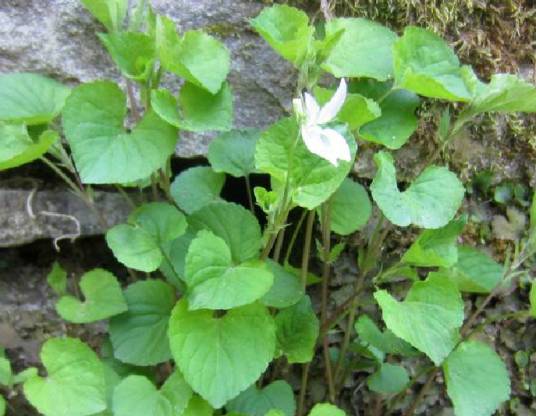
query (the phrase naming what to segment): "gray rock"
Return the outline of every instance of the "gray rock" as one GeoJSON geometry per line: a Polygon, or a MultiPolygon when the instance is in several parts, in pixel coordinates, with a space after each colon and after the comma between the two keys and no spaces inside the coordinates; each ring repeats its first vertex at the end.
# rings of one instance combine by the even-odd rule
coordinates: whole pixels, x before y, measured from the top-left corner
{"type": "Polygon", "coordinates": [[[78,197],[70,192],[62,190],[39,191],[32,195],[32,191],[4,189],[0,191],[0,247],[16,246],[29,243],[41,239],[54,239],[78,235],[83,236],[102,234],[107,228],[125,220],[130,208],[119,194],[100,192],[95,193],[94,202],[104,220],[100,220],[96,213],[92,210],[78,197]]]}
{"type": "MultiPolygon", "coordinates": [[[[73,85],[103,78],[120,79],[119,75],[96,35],[102,28],[83,7],[78,0],[4,0],[0,6],[0,72],[25,71],[42,73],[73,85]]],[[[232,53],[232,70],[229,76],[235,98],[235,123],[237,127],[264,127],[278,118],[290,105],[293,81],[295,74],[291,66],[278,57],[260,38],[251,31],[248,21],[264,7],[262,1],[244,0],[152,0],[155,10],[172,18],[181,30],[202,28],[223,40],[232,53]]],[[[205,156],[210,135],[191,135],[185,134],[178,147],[178,155],[184,157],[205,156]]]]}

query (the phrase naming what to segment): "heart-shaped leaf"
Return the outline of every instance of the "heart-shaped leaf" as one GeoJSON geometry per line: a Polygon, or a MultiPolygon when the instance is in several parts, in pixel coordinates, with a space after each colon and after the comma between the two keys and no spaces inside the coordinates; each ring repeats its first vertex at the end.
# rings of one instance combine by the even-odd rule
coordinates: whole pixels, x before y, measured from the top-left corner
{"type": "Polygon", "coordinates": [[[230,69],[230,55],[228,50],[221,42],[204,32],[192,30],[186,32],[181,39],[176,31],[175,24],[169,19],[159,15],[156,26],[157,46],[162,66],[167,70],[208,91],[212,94],[216,94],[221,88],[230,69]]]}
{"type": "Polygon", "coordinates": [[[261,300],[262,303],[269,307],[282,308],[289,307],[298,303],[303,296],[304,293],[299,276],[298,276],[272,260],[268,259],[266,263],[270,271],[274,277],[274,282],[269,291],[265,294],[261,300]]]}
{"type": "Polygon", "coordinates": [[[260,225],[255,217],[250,211],[239,205],[227,202],[217,202],[208,205],[195,212],[187,218],[190,229],[194,232],[204,229],[208,230],[224,240],[231,251],[233,262],[240,263],[257,257],[262,246],[262,241],[260,225]]]}
{"type": "Polygon", "coordinates": [[[185,271],[185,277],[188,287],[188,302],[190,310],[205,309],[225,310],[253,303],[267,293],[273,283],[273,276],[263,263],[257,261],[244,263],[233,267],[230,250],[223,239],[206,230],[201,230],[190,245],[186,258],[185,271]]]}
{"type": "Polygon", "coordinates": [[[382,310],[384,320],[387,326],[393,333],[424,353],[437,365],[441,364],[458,343],[459,337],[458,329],[462,326],[464,315],[464,305],[460,294],[455,284],[446,279],[436,276],[429,276],[427,280],[414,283],[403,302],[399,302],[384,290],[377,291],[374,296],[382,310]]]}
{"type": "Polygon", "coordinates": [[[278,380],[268,385],[262,389],[259,389],[254,385],[243,392],[237,397],[231,401],[226,405],[226,409],[241,414],[246,414],[250,416],[264,416],[271,410],[280,410],[284,416],[294,416],[296,409],[296,405],[293,391],[290,385],[286,381],[278,380]]]}
{"type": "Polygon", "coordinates": [[[273,5],[272,7],[266,8],[256,17],[251,20],[251,24],[256,31],[262,36],[273,49],[283,57],[294,64],[297,68],[303,60],[313,39],[314,29],[309,23],[309,18],[306,13],[293,7],[285,5],[273,5]]]}
{"type": "Polygon", "coordinates": [[[452,220],[461,204],[464,196],[464,187],[454,173],[443,167],[430,166],[423,171],[411,184],[405,191],[401,192],[398,187],[396,177],[396,172],[392,156],[382,151],[377,153],[374,157],[378,170],[371,185],[371,190],[373,198],[389,221],[396,225],[405,226],[412,224],[424,228],[440,228],[452,220]]]}
{"type": "Polygon", "coordinates": [[[106,409],[106,388],[103,365],[93,351],[78,339],[68,338],[51,338],[44,344],[40,355],[43,364],[49,373],[45,379],[37,375],[28,379],[24,384],[24,394],[30,403],[46,416],[89,416],[106,409]]]}
{"type": "Polygon", "coordinates": [[[213,202],[221,200],[219,196],[226,180],[224,174],[214,172],[210,167],[198,166],[186,170],[182,172],[176,177],[171,185],[170,193],[174,200],[181,209],[188,214],[190,214],[207,205],[213,202]]]}
{"type": "Polygon", "coordinates": [[[19,122],[23,122],[29,125],[45,124],[49,122],[59,115],[71,90],[67,87],[53,80],[37,74],[25,73],[0,74],[0,121],[19,122]]]}
{"type": "Polygon", "coordinates": [[[234,130],[222,134],[211,141],[208,151],[208,159],[214,171],[226,173],[236,177],[245,177],[255,172],[255,162],[254,158],[256,145],[261,132],[257,129],[245,129],[243,130],[234,130]]]}
{"type": "Polygon", "coordinates": [[[120,224],[110,229],[106,235],[106,241],[117,259],[128,267],[147,272],[156,271],[162,263],[165,251],[164,245],[178,238],[186,231],[187,225],[185,216],[172,205],[160,202],[154,202],[142,206],[132,213],[129,219],[129,224],[120,224]]]}
{"type": "Polygon", "coordinates": [[[427,230],[423,231],[402,257],[403,262],[417,266],[424,267],[449,267],[454,265],[458,260],[458,248],[456,243],[458,237],[461,233],[467,221],[466,215],[460,218],[452,221],[444,227],[433,230],[427,230]]]}
{"type": "Polygon", "coordinates": [[[277,329],[276,332],[278,349],[287,357],[289,363],[305,363],[311,361],[313,357],[319,332],[319,323],[308,296],[303,296],[300,302],[288,308],[281,310],[277,315],[275,319],[277,329]]]}
{"type": "Polygon", "coordinates": [[[189,311],[186,300],[181,300],[173,310],[169,326],[169,338],[174,359],[190,386],[214,407],[219,408],[248,387],[261,375],[273,357],[275,349],[275,325],[266,307],[259,304],[253,304],[229,310],[223,317],[217,318],[212,316],[212,310],[189,311]]]}
{"type": "Polygon", "coordinates": [[[348,77],[359,78],[364,77],[377,79],[382,81],[392,77],[393,65],[392,46],[397,38],[396,34],[384,26],[363,18],[336,18],[326,23],[326,35],[327,37],[343,30],[341,37],[332,49],[327,59],[322,65],[323,69],[338,77],[348,77]],[[373,55],[376,59],[369,59],[373,55]]]}
{"type": "Polygon", "coordinates": [[[84,274],[81,279],[80,284],[80,288],[85,300],[82,302],[73,296],[67,295],[62,297],[56,305],[56,309],[61,317],[69,322],[78,323],[88,323],[102,320],[121,313],[127,310],[127,306],[120,286],[115,276],[111,273],[102,269],[95,269],[84,274]]]}
{"type": "Polygon", "coordinates": [[[99,34],[100,39],[108,51],[110,55],[121,71],[126,77],[140,81],[145,81],[151,73],[155,57],[155,47],[153,38],[147,34],[139,32],[114,32],[107,34],[99,34]]]}
{"type": "Polygon", "coordinates": [[[401,392],[408,385],[409,377],[407,372],[404,367],[388,363],[383,363],[377,371],[367,378],[367,384],[370,389],[371,390],[378,393],[389,394],[395,394],[401,392]]]}
{"type": "Polygon", "coordinates": [[[396,85],[414,92],[423,96],[453,101],[470,101],[471,95],[462,76],[459,59],[445,41],[432,32],[422,28],[410,26],[405,28],[403,36],[396,41],[393,48],[396,85]]]}
{"type": "Polygon", "coordinates": [[[13,124],[0,122],[0,170],[4,170],[20,166],[39,158],[48,151],[53,144],[59,139],[58,133],[51,130],[47,130],[40,134],[35,142],[30,136],[25,125],[19,124],[13,124]]]}
{"type": "Polygon", "coordinates": [[[108,81],[97,81],[81,85],[74,89],[65,106],[63,113],[63,124],[66,137],[71,147],[77,169],[83,182],[92,184],[123,183],[134,182],[148,177],[156,170],[164,167],[167,160],[174,152],[177,139],[177,130],[150,110],[129,134],[123,126],[126,112],[125,95],[116,84],[108,81]]]}
{"type": "Polygon", "coordinates": [[[143,376],[131,375],[121,381],[119,385],[115,388],[113,398],[113,410],[114,416],[143,416],[147,415],[160,416],[174,416],[172,405],[157,389],[152,382],[143,376]]]}
{"type": "Polygon", "coordinates": [[[499,356],[487,345],[477,341],[467,341],[460,344],[447,358],[443,365],[448,394],[454,405],[455,415],[460,416],[490,416],[495,413],[500,404],[510,398],[510,381],[507,368],[499,356]]]}
{"type": "Polygon", "coordinates": [[[166,338],[170,313],[175,303],[175,292],[173,287],[160,280],[148,280],[134,283],[125,290],[124,294],[128,307],[128,311],[111,319],[109,330],[115,357],[126,363],[144,366],[149,365],[155,365],[169,359],[171,354],[166,338]]]}
{"type": "Polygon", "coordinates": [[[211,131],[226,131],[231,129],[233,121],[233,101],[231,89],[227,83],[224,83],[222,87],[217,93],[213,94],[191,83],[186,82],[180,90],[178,101],[168,90],[163,89],[157,90],[152,92],[152,105],[154,109],[160,117],[169,123],[183,130],[196,132],[211,131]]]}

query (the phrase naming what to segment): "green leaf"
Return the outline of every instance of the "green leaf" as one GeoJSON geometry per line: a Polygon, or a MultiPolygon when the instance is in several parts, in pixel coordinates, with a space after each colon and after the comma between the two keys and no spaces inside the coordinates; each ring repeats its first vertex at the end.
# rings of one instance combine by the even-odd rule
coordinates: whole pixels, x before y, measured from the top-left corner
{"type": "Polygon", "coordinates": [[[48,373],[48,377],[44,378],[37,375],[27,380],[24,384],[24,393],[29,402],[41,413],[47,416],[89,416],[106,409],[106,389],[103,364],[99,360],[96,354],[87,346],[78,339],[70,338],[51,338],[44,343],[40,356],[42,362],[48,373]]]}
{"type": "Polygon", "coordinates": [[[345,178],[338,190],[334,193],[331,199],[331,230],[336,233],[342,235],[348,235],[364,227],[367,223],[371,215],[372,207],[368,194],[363,186],[349,178],[345,178]]]}
{"type": "Polygon", "coordinates": [[[99,34],[100,39],[106,48],[112,58],[121,71],[127,77],[139,81],[146,81],[152,72],[156,52],[153,38],[145,33],[135,32],[115,32],[108,34],[99,34]]]}
{"type": "Polygon", "coordinates": [[[95,269],[84,274],[81,279],[80,283],[80,287],[84,300],[83,302],[70,295],[62,296],[56,305],[56,309],[58,313],[64,320],[75,323],[88,323],[103,320],[126,311],[127,307],[121,288],[115,276],[111,273],[102,269],[95,269]]]}
{"type": "Polygon", "coordinates": [[[529,297],[530,307],[530,312],[533,317],[536,317],[536,280],[533,280],[531,286],[529,297]]]}
{"type": "Polygon", "coordinates": [[[110,31],[119,30],[126,16],[128,8],[128,0],[81,0],[82,3],[91,14],[105,26],[110,31]]]}
{"type": "Polygon", "coordinates": [[[119,261],[128,267],[146,272],[151,272],[158,269],[164,259],[164,245],[179,237],[185,233],[187,226],[185,216],[172,205],[160,202],[154,202],[141,206],[129,217],[129,224],[120,224],[110,229],[106,235],[106,240],[114,255],[119,261]]]}
{"type": "Polygon", "coordinates": [[[200,397],[195,394],[190,401],[187,407],[184,412],[181,416],[212,416],[214,412],[212,408],[209,403],[200,397]]]}
{"type": "Polygon", "coordinates": [[[402,262],[420,267],[452,267],[458,260],[458,248],[456,242],[458,237],[461,233],[467,221],[467,216],[452,221],[444,227],[433,230],[427,230],[423,231],[402,257],[402,262]]]}
{"type": "Polygon", "coordinates": [[[309,416],[346,416],[346,413],[344,411],[333,405],[328,403],[323,403],[319,404],[316,404],[313,408],[309,414],[309,416]]]}
{"type": "MultiPolygon", "coordinates": [[[[337,115],[337,119],[342,122],[347,123],[351,130],[354,130],[371,121],[381,116],[382,112],[379,105],[374,100],[367,98],[360,94],[348,93],[343,106],[337,115]]],[[[334,90],[330,90],[320,87],[316,87],[314,91],[320,105],[326,104],[331,98],[335,92],[334,90]]]]}
{"type": "Polygon", "coordinates": [[[467,341],[462,343],[452,352],[443,365],[448,394],[454,405],[454,409],[457,416],[489,416],[495,413],[501,403],[509,399],[510,395],[510,382],[508,372],[501,358],[487,345],[477,341],[467,341]]]}
{"type": "Polygon", "coordinates": [[[156,388],[153,383],[143,376],[131,375],[121,381],[121,383],[115,388],[113,396],[113,408],[114,416],[144,416],[148,415],[157,416],[174,416],[172,405],[156,388]]]}
{"type": "Polygon", "coordinates": [[[405,356],[410,356],[415,355],[415,351],[411,346],[388,329],[382,332],[370,318],[366,315],[362,315],[355,323],[354,327],[360,339],[360,340],[385,353],[390,354],[399,354],[405,356]]]}
{"type": "Polygon", "coordinates": [[[387,363],[383,363],[377,371],[367,378],[367,384],[370,389],[371,390],[378,393],[391,394],[399,393],[405,389],[409,382],[409,377],[407,372],[404,367],[397,365],[387,363]]]}
{"type": "Polygon", "coordinates": [[[381,25],[363,18],[336,18],[326,23],[326,37],[331,36],[339,31],[344,30],[339,40],[332,49],[322,68],[339,78],[344,77],[353,77],[357,78],[364,77],[372,78],[383,81],[393,77],[393,62],[392,47],[397,37],[395,33],[381,25]],[[369,58],[374,55],[374,59],[369,58]]]}
{"type": "Polygon", "coordinates": [[[459,290],[464,292],[481,293],[488,293],[492,291],[502,279],[503,275],[503,267],[486,254],[470,246],[458,246],[458,261],[451,269],[447,271],[447,275],[458,285],[459,290]]]}
{"type": "Polygon", "coordinates": [[[266,41],[274,50],[297,67],[301,64],[306,56],[313,39],[314,28],[309,25],[309,18],[306,13],[293,7],[285,5],[275,5],[271,7],[266,8],[255,18],[251,20],[252,26],[266,41]]]}
{"type": "Polygon", "coordinates": [[[284,416],[294,416],[296,411],[296,405],[292,388],[286,381],[279,380],[273,382],[262,389],[258,389],[255,385],[253,385],[227,404],[225,409],[241,414],[245,414],[249,416],[265,416],[270,410],[280,410],[284,416]]]}
{"type": "Polygon", "coordinates": [[[213,94],[191,83],[187,82],[180,90],[178,101],[182,116],[179,126],[181,129],[195,132],[208,131],[226,131],[232,129],[233,119],[233,99],[231,89],[228,83],[224,83],[219,91],[213,94]]]}
{"type": "Polygon", "coordinates": [[[198,398],[194,396],[191,387],[188,385],[180,371],[175,370],[167,379],[161,388],[161,392],[170,402],[174,411],[173,416],[182,415],[187,408],[192,406],[191,402],[198,398]]]}
{"type": "Polygon", "coordinates": [[[439,228],[445,226],[455,215],[462,202],[464,194],[463,186],[454,173],[443,167],[431,166],[426,168],[405,191],[400,192],[396,179],[396,172],[392,156],[382,151],[377,153],[374,157],[378,170],[371,185],[371,190],[373,198],[389,221],[398,226],[407,226],[411,224],[424,228],[439,228]]]}
{"type": "Polygon", "coordinates": [[[188,217],[188,222],[193,232],[205,229],[210,231],[224,240],[231,250],[233,261],[239,263],[257,257],[262,246],[262,242],[260,226],[255,217],[250,211],[239,205],[227,202],[218,202],[205,206],[188,217]]]}
{"type": "Polygon", "coordinates": [[[425,281],[414,283],[403,302],[399,302],[384,290],[376,291],[374,296],[382,310],[384,320],[387,326],[393,333],[424,353],[438,366],[455,347],[459,339],[458,329],[462,326],[464,315],[464,306],[461,296],[454,283],[439,277],[431,276],[425,281]]]}
{"type": "Polygon", "coordinates": [[[59,262],[55,261],[53,264],[51,271],[47,274],[47,282],[56,295],[63,296],[67,291],[67,272],[63,268],[59,262]]]}
{"type": "Polygon", "coordinates": [[[185,258],[191,241],[195,238],[195,234],[188,229],[185,234],[169,243],[165,244],[163,248],[166,253],[164,261],[161,266],[161,270],[172,284],[178,287],[182,290],[184,287],[183,283],[184,279],[185,258]]]}
{"type": "Polygon", "coordinates": [[[166,338],[170,313],[175,303],[175,295],[173,287],[160,280],[148,280],[137,282],[129,286],[124,293],[128,306],[128,311],[111,319],[109,329],[111,341],[113,345],[115,357],[126,363],[143,366],[150,365],[155,365],[169,359],[171,355],[166,338]]]}
{"type": "Polygon", "coordinates": [[[380,104],[381,112],[381,116],[361,127],[359,131],[359,136],[363,139],[367,141],[380,144],[390,149],[396,150],[403,146],[417,129],[418,121],[415,112],[420,103],[420,99],[414,94],[406,90],[395,90],[387,94],[380,104]]]}
{"type": "Polygon", "coordinates": [[[393,50],[396,85],[414,92],[423,96],[454,101],[470,101],[471,95],[466,86],[461,73],[460,63],[457,56],[443,39],[426,29],[410,26],[405,29],[403,36],[396,41],[393,50]]]}
{"type": "Polygon", "coordinates": [[[279,350],[286,355],[289,363],[304,363],[309,362],[313,359],[317,339],[319,334],[319,322],[313,309],[309,297],[304,295],[300,302],[288,308],[281,310],[277,315],[275,319],[276,327],[277,345],[279,350]]]}
{"type": "Polygon", "coordinates": [[[1,394],[0,397],[0,416],[4,416],[6,411],[6,402],[3,396],[1,394]]]}
{"type": "Polygon", "coordinates": [[[37,74],[27,73],[9,73],[0,75],[0,121],[5,121],[19,123],[23,122],[29,125],[34,125],[45,124],[53,120],[61,111],[67,98],[71,92],[69,88],[53,80],[37,74]]]}
{"type": "Polygon", "coordinates": [[[224,83],[221,89],[214,95],[191,83],[188,82],[181,88],[178,100],[168,91],[164,89],[156,90],[152,90],[152,106],[158,115],[172,125],[184,130],[196,132],[211,131],[226,131],[232,129],[233,115],[233,100],[231,90],[228,84],[224,83]]]}
{"type": "Polygon", "coordinates": [[[157,46],[163,68],[208,91],[214,95],[220,90],[230,69],[230,55],[228,50],[221,42],[204,32],[192,30],[185,33],[181,39],[178,35],[173,22],[167,18],[159,16],[156,25],[157,46]]]}
{"type": "Polygon", "coordinates": [[[346,139],[351,151],[351,162],[341,161],[337,167],[325,160],[311,153],[305,146],[299,135],[299,130],[295,120],[290,118],[285,118],[274,124],[263,133],[256,147],[255,162],[258,170],[271,175],[273,184],[278,188],[282,188],[287,181],[288,174],[289,194],[294,204],[309,209],[314,209],[329,198],[339,187],[351,169],[357,148],[356,142],[345,127],[334,126],[346,139]]]}
{"type": "Polygon", "coordinates": [[[518,112],[536,112],[536,87],[530,83],[525,81],[514,75],[506,74],[494,74],[489,84],[484,84],[478,81],[478,87],[475,96],[468,109],[464,110],[464,114],[472,116],[479,113],[488,112],[499,112],[503,113],[518,112]]]}
{"type": "Polygon", "coordinates": [[[223,239],[206,230],[201,230],[190,245],[186,258],[185,277],[188,287],[188,302],[190,310],[202,309],[225,310],[253,303],[267,293],[273,283],[273,276],[263,263],[257,261],[244,263],[233,266],[229,247],[223,239]]]}
{"type": "Polygon", "coordinates": [[[38,369],[34,367],[30,367],[14,375],[12,380],[13,384],[20,384],[24,383],[29,379],[38,375],[38,369]]]}
{"type": "Polygon", "coordinates": [[[225,174],[214,172],[210,167],[198,166],[186,170],[182,172],[176,177],[171,185],[171,195],[179,207],[185,212],[189,214],[213,202],[222,200],[219,196],[224,185],[225,181],[225,174]]]}
{"type": "Polygon", "coordinates": [[[5,387],[10,387],[13,382],[13,375],[10,360],[4,357],[0,357],[0,385],[7,386],[5,387]]]}
{"type": "Polygon", "coordinates": [[[63,124],[66,137],[71,147],[75,163],[83,182],[90,184],[127,183],[147,178],[156,170],[165,166],[167,160],[174,152],[177,139],[177,130],[161,119],[152,111],[148,112],[129,134],[123,126],[126,113],[125,96],[116,84],[108,81],[97,81],[82,85],[74,89],[66,104],[63,114],[63,124]]]}
{"type": "Polygon", "coordinates": [[[210,310],[188,311],[187,301],[181,300],[174,309],[170,321],[169,334],[170,344],[174,359],[190,386],[214,407],[219,408],[253,383],[264,371],[273,357],[275,349],[275,325],[267,309],[259,303],[229,310],[223,317],[214,318],[210,310]]]}
{"type": "Polygon", "coordinates": [[[261,132],[257,129],[243,129],[241,130],[234,130],[222,134],[211,141],[208,150],[208,159],[214,171],[230,174],[235,177],[245,177],[255,172],[255,162],[254,158],[256,145],[261,132]]]}
{"type": "Polygon", "coordinates": [[[20,166],[31,162],[43,156],[59,138],[58,133],[52,130],[47,130],[40,134],[36,142],[30,137],[25,126],[23,125],[8,124],[0,122],[0,171],[20,166]]]}
{"type": "Polygon", "coordinates": [[[266,262],[268,268],[274,277],[274,281],[269,291],[262,297],[261,302],[266,306],[278,308],[285,308],[296,304],[303,297],[304,293],[299,277],[272,260],[268,259],[266,262]]]}

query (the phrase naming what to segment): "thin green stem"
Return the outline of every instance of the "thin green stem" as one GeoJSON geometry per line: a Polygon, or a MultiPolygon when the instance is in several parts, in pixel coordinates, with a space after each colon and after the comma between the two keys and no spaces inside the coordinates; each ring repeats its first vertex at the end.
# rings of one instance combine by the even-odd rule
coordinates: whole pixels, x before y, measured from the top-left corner
{"type": "Polygon", "coordinates": [[[284,264],[288,263],[298,235],[300,230],[307,215],[307,210],[303,210],[298,222],[295,227],[292,234],[291,239],[285,253],[284,264]]]}
{"type": "Polygon", "coordinates": [[[303,291],[305,292],[307,282],[308,270],[310,254],[312,239],[312,235],[314,223],[315,215],[315,210],[308,211],[307,220],[305,235],[305,239],[303,247],[301,269],[301,282],[303,291]]]}
{"type": "Polygon", "coordinates": [[[273,255],[273,259],[275,262],[279,262],[280,255],[282,247],[284,241],[285,229],[281,229],[277,237],[276,241],[273,255]]]}
{"type": "MultiPolygon", "coordinates": [[[[312,239],[312,234],[315,216],[315,210],[308,211],[307,220],[305,240],[302,252],[301,275],[301,279],[303,290],[305,291],[309,267],[309,263],[312,239]]],[[[297,416],[303,416],[305,405],[305,398],[307,389],[310,366],[310,362],[304,365],[302,369],[302,373],[301,386],[299,395],[297,416]]]]}
{"type": "MultiPolygon", "coordinates": [[[[322,250],[323,264],[322,281],[321,304],[321,320],[322,326],[327,321],[327,308],[329,293],[329,283],[331,266],[329,260],[331,249],[331,204],[329,200],[322,205],[322,220],[321,224],[322,230],[322,250]]],[[[323,334],[322,342],[326,379],[328,386],[329,400],[334,404],[336,400],[336,394],[331,359],[329,351],[329,340],[328,340],[327,332],[323,334]]]]}
{"type": "Polygon", "coordinates": [[[251,176],[247,175],[245,177],[245,183],[247,194],[248,202],[250,211],[254,214],[255,214],[255,210],[253,200],[251,189],[250,177],[251,176]]]}

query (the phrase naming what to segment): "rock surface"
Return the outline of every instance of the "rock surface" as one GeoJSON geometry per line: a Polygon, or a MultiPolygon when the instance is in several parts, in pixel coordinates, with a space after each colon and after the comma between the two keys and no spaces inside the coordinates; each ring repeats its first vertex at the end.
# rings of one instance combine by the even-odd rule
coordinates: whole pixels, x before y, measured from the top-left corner
{"type": "MultiPolygon", "coordinates": [[[[119,79],[119,75],[96,35],[96,33],[104,30],[83,7],[78,0],[3,0],[0,6],[0,72],[22,71],[42,73],[72,85],[103,78],[119,79]]],[[[224,41],[232,55],[232,68],[229,78],[235,98],[235,123],[237,127],[263,127],[277,119],[290,105],[294,72],[291,66],[278,57],[267,44],[251,31],[248,20],[258,14],[263,6],[262,1],[246,0],[154,0],[152,3],[156,11],[172,18],[181,30],[201,28],[224,41]]],[[[178,156],[191,157],[206,154],[208,136],[185,135],[178,148],[178,156]]]]}
{"type": "MultiPolygon", "coordinates": [[[[102,234],[105,229],[104,225],[95,212],[90,209],[80,198],[70,192],[63,190],[50,190],[34,192],[30,190],[5,189],[0,191],[0,247],[16,246],[33,242],[39,239],[53,239],[74,237],[78,235],[83,236],[102,234]]],[[[130,209],[119,194],[96,192],[95,197],[95,203],[105,219],[107,228],[125,220],[130,209]]]]}

